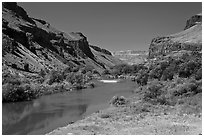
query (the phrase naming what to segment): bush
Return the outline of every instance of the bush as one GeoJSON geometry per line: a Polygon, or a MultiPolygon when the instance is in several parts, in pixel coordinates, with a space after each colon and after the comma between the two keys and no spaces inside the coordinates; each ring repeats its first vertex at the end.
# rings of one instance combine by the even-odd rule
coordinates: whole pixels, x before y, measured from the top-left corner
{"type": "Polygon", "coordinates": [[[91,71],[95,69],[93,68],[95,67],[89,65],[85,66],[85,67],[81,69],[81,73],[85,74],[85,73],[89,72],[93,72],[91,71]]]}
{"type": "Polygon", "coordinates": [[[65,79],[67,75],[73,71],[73,67],[67,67],[63,70],[62,74],[64,78],[65,79]]]}
{"type": "Polygon", "coordinates": [[[119,97],[120,96],[115,96],[110,100],[110,104],[117,107],[120,106],[126,105],[129,101],[124,97],[123,96],[119,97]]]}
{"type": "Polygon", "coordinates": [[[84,75],[80,73],[73,73],[75,72],[70,73],[68,76],[67,74],[66,81],[72,84],[76,83],[79,84],[84,84],[84,79],[85,81],[84,76],[84,75]]]}
{"type": "Polygon", "coordinates": [[[72,72],[78,72],[80,68],[81,67],[73,67],[72,70],[72,72]]]}
{"type": "Polygon", "coordinates": [[[74,83],[73,86],[73,88],[77,90],[81,90],[81,89],[85,88],[84,85],[78,83],[74,83]]]}
{"type": "Polygon", "coordinates": [[[4,79],[3,84],[8,83],[12,85],[21,85],[22,82],[20,78],[10,77],[11,78],[4,79]]]}
{"type": "Polygon", "coordinates": [[[195,75],[196,80],[198,80],[202,79],[202,68],[201,68],[199,69],[198,69],[195,75]]]}
{"type": "Polygon", "coordinates": [[[143,90],[143,97],[144,101],[150,102],[154,104],[157,104],[174,105],[178,103],[181,104],[182,102],[182,104],[186,103],[181,100],[184,100],[186,98],[192,98],[198,94],[202,93],[202,80],[199,80],[199,81],[193,78],[188,79],[186,78],[173,77],[175,78],[171,81],[160,81],[156,80],[150,81],[147,83],[146,90],[143,90]]]}
{"type": "Polygon", "coordinates": [[[58,83],[63,81],[63,75],[58,71],[52,70],[49,75],[50,75],[48,82],[49,86],[50,85],[56,82],[58,83]]]}
{"type": "Polygon", "coordinates": [[[93,69],[92,73],[93,71],[93,74],[96,74],[100,75],[100,74],[97,70],[93,69]]]}
{"type": "Polygon", "coordinates": [[[2,91],[2,101],[5,102],[10,102],[23,101],[27,101],[38,97],[39,96],[39,92],[38,88],[35,88],[29,84],[14,85],[10,84],[5,84],[4,86],[3,84],[2,91]]]}
{"type": "Polygon", "coordinates": [[[105,69],[102,73],[102,75],[109,75],[110,73],[111,72],[107,69],[105,69]]]}
{"type": "Polygon", "coordinates": [[[88,87],[94,88],[95,86],[96,85],[92,82],[90,82],[89,84],[88,82],[88,87]]]}
{"type": "Polygon", "coordinates": [[[152,81],[147,87],[147,90],[144,94],[144,98],[142,98],[146,101],[152,101],[152,100],[156,102],[160,102],[162,99],[162,102],[164,102],[163,100],[163,96],[162,98],[158,97],[161,96],[161,95],[163,91],[162,89],[164,86],[160,81],[156,80],[152,81]]]}
{"type": "Polygon", "coordinates": [[[46,71],[42,69],[41,69],[39,73],[39,74],[41,77],[45,77],[46,75],[46,71]]]}
{"type": "Polygon", "coordinates": [[[175,67],[168,67],[168,68],[164,70],[162,75],[161,80],[167,81],[165,80],[172,80],[175,73],[174,68],[175,67]]]}
{"type": "Polygon", "coordinates": [[[110,118],[112,116],[110,114],[106,114],[105,112],[105,114],[103,113],[99,115],[101,116],[99,117],[104,118],[110,118]]]}
{"type": "Polygon", "coordinates": [[[136,80],[137,84],[142,85],[142,86],[147,84],[149,75],[147,70],[140,70],[137,75],[136,80]]]}
{"type": "Polygon", "coordinates": [[[192,80],[190,80],[183,84],[181,84],[177,86],[175,91],[173,92],[173,96],[191,96],[201,92],[203,91],[200,89],[202,84],[198,83],[200,82],[195,82],[197,81],[190,79],[192,80]]]}

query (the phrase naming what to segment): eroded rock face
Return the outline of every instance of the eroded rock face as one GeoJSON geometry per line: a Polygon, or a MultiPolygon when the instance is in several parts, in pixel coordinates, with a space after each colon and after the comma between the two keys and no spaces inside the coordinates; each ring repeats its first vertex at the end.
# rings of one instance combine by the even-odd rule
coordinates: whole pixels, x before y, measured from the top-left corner
{"type": "Polygon", "coordinates": [[[119,51],[113,52],[113,56],[114,56],[120,59],[126,63],[130,64],[130,65],[143,63],[143,62],[147,61],[148,53],[148,51],[144,51],[132,50],[129,50],[125,51],[119,51]]]}
{"type": "Polygon", "coordinates": [[[202,22],[202,14],[201,13],[196,15],[195,15],[191,17],[191,18],[187,20],[186,25],[184,29],[185,30],[197,24],[202,22]]]}
{"type": "Polygon", "coordinates": [[[3,8],[9,9],[10,10],[14,12],[14,14],[15,12],[17,17],[21,17],[25,20],[33,24],[35,24],[35,22],[31,19],[29,18],[26,11],[22,8],[18,6],[16,2],[3,2],[2,4],[3,8]]]}
{"type": "Polygon", "coordinates": [[[149,58],[153,58],[159,56],[164,56],[176,51],[181,51],[185,50],[190,51],[201,51],[202,49],[202,16],[203,15],[199,14],[192,17],[192,18],[188,20],[184,31],[174,34],[167,36],[161,37],[157,37],[152,40],[150,45],[149,52],[149,58]]]}
{"type": "Polygon", "coordinates": [[[108,55],[112,55],[111,52],[107,50],[96,46],[90,45],[90,47],[99,52],[101,52],[108,55]]]}
{"type": "Polygon", "coordinates": [[[70,66],[79,66],[91,65],[99,71],[111,66],[111,65],[115,65],[113,57],[108,56],[102,51],[97,51],[96,53],[104,56],[107,58],[100,59],[93,53],[88,42],[87,38],[80,32],[74,32],[68,33],[62,32],[58,30],[53,27],[47,22],[41,19],[37,19],[29,17],[26,11],[16,3],[9,2],[7,3],[3,3],[2,12],[2,36],[3,62],[8,66],[15,66],[15,68],[26,71],[24,65],[28,64],[29,68],[29,72],[38,72],[42,69],[63,69],[70,66]]]}

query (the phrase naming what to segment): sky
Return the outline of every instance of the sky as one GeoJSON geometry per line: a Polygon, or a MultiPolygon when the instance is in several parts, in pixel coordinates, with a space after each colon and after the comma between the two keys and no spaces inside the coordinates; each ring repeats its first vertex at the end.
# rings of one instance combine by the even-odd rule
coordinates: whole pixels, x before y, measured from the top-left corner
{"type": "Polygon", "coordinates": [[[179,2],[165,2],[161,3],[157,2],[152,3],[150,2],[111,2],[113,3],[108,2],[104,3],[98,2],[93,3],[87,2],[78,2],[74,3],[68,2],[18,2],[18,4],[25,9],[30,17],[42,19],[50,23],[51,25],[59,30],[69,33],[70,32],[82,32],[87,38],[90,44],[98,46],[107,49],[111,51],[132,50],[148,50],[151,40],[155,37],[159,36],[163,36],[176,33],[182,31],[186,24],[187,19],[194,15],[202,12],[202,2],[179,2]]]}

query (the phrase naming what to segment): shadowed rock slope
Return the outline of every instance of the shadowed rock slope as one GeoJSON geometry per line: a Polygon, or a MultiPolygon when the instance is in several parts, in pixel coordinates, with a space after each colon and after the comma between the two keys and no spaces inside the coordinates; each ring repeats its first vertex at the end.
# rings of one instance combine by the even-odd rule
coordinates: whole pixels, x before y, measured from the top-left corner
{"type": "Polygon", "coordinates": [[[36,73],[42,70],[49,70],[53,69],[60,70],[70,66],[85,66],[89,65],[94,67],[96,70],[101,71],[122,62],[120,60],[115,58],[111,55],[109,51],[100,48],[95,46],[90,46],[88,42],[86,37],[80,32],[76,32],[66,33],[58,30],[53,27],[47,22],[43,20],[39,19],[32,18],[28,16],[26,11],[21,7],[17,5],[17,3],[8,2],[3,4],[2,11],[2,56],[3,68],[15,70],[17,69],[22,71],[36,73]]]}
{"type": "Polygon", "coordinates": [[[201,51],[202,47],[202,14],[198,14],[194,16],[193,16],[188,20],[187,21],[184,31],[182,31],[178,33],[167,36],[161,37],[157,37],[153,39],[150,45],[149,52],[149,57],[152,58],[159,56],[167,55],[171,53],[181,51],[179,52],[186,51],[201,51]]]}

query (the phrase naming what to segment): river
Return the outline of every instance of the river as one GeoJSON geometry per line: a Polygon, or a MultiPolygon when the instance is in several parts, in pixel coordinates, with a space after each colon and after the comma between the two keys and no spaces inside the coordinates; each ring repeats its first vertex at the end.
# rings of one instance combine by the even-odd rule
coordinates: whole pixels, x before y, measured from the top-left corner
{"type": "Polygon", "coordinates": [[[65,126],[70,122],[79,120],[86,116],[99,110],[104,109],[108,107],[110,99],[115,95],[123,96],[128,97],[133,94],[133,90],[136,86],[136,84],[129,80],[123,80],[117,83],[103,83],[95,80],[96,87],[92,89],[91,88],[75,91],[54,94],[52,95],[43,96],[39,98],[32,101],[21,102],[11,103],[3,103],[2,108],[2,129],[3,135],[20,134],[26,135],[27,134],[34,134],[36,135],[41,134],[45,134],[59,127],[65,126]]]}

